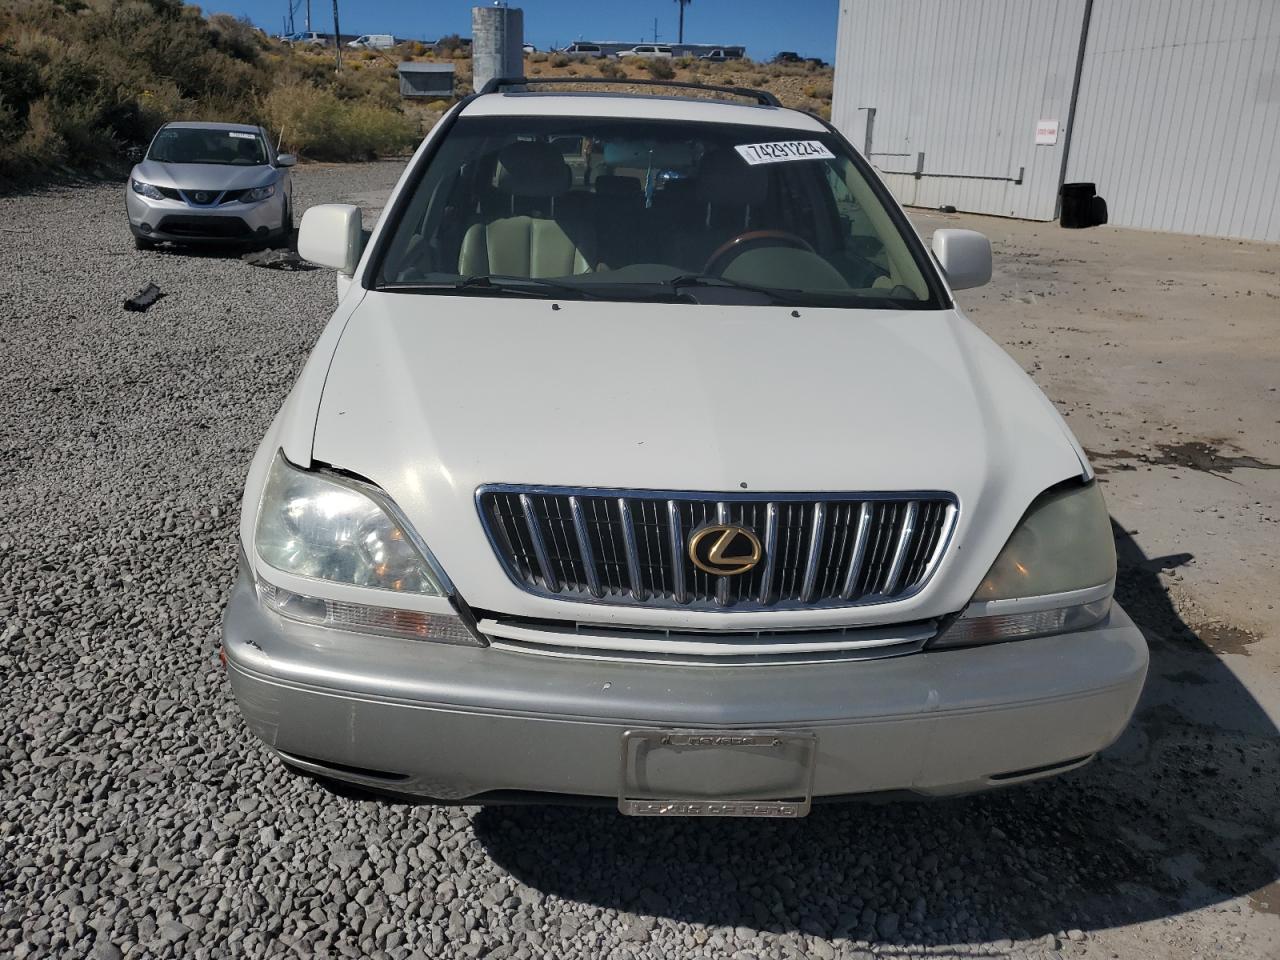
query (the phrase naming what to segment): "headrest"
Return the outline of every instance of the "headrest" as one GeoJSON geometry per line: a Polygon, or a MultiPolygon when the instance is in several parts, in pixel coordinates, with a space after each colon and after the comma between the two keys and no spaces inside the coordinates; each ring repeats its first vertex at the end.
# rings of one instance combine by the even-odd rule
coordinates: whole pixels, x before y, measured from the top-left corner
{"type": "Polygon", "coordinates": [[[739,206],[758,206],[767,200],[768,180],[766,170],[750,165],[733,150],[723,149],[706,154],[699,166],[697,181],[698,202],[716,205],[739,206]]]}
{"type": "Polygon", "coordinates": [[[639,197],[643,192],[643,186],[638,178],[629,176],[601,174],[594,181],[596,194],[629,197],[639,197]]]}
{"type": "Polygon", "coordinates": [[[572,182],[572,175],[560,152],[549,144],[532,141],[516,141],[505,146],[499,151],[495,181],[496,188],[512,195],[526,197],[548,197],[557,196],[569,190],[572,182]]]}

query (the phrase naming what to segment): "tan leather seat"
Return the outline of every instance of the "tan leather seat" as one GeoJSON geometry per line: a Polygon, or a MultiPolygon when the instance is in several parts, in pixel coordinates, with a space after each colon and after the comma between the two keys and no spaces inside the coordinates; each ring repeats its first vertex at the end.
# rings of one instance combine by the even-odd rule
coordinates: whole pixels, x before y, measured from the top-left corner
{"type": "Polygon", "coordinates": [[[472,224],[464,234],[459,255],[459,274],[466,276],[489,274],[532,278],[565,276],[592,271],[596,253],[594,223],[572,205],[561,202],[559,211],[556,204],[569,191],[573,177],[559,150],[548,144],[530,141],[516,141],[499,150],[494,182],[499,212],[472,224]]]}

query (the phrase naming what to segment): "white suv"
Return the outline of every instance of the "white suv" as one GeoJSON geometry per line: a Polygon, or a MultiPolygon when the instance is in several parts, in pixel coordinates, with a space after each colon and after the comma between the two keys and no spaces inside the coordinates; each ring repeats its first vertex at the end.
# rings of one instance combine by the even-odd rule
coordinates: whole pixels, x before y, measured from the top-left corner
{"type": "Polygon", "coordinates": [[[243,502],[241,571],[224,618],[228,675],[250,727],[291,766],[369,788],[457,801],[573,795],[615,802],[624,814],[800,816],[815,799],[900,790],[939,795],[1031,780],[1082,765],[1123,731],[1143,685],[1148,656],[1142,635],[1111,597],[1117,568],[1107,509],[1079,443],[1025,372],[961,314],[951,292],[990,278],[990,246],[979,233],[942,229],[927,249],[866,161],[827,123],[773,102],[517,92],[499,85],[452,108],[416,153],[366,247],[356,206],[312,206],[301,223],[301,255],[339,271],[340,304],[251,463],[243,502]]]}
{"type": "Polygon", "coordinates": [[[671,59],[674,55],[671,47],[647,44],[645,45],[638,45],[632,48],[619,51],[617,57],[622,59],[634,57],[648,59],[671,59]]]}

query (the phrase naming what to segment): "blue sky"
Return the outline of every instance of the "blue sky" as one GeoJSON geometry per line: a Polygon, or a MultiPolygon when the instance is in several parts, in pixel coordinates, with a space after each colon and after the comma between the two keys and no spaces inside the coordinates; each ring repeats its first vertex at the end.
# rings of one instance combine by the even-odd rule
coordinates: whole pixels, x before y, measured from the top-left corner
{"type": "MultiPolygon", "coordinates": [[[[753,58],[764,59],[783,49],[832,60],[839,0],[694,0],[685,10],[685,41],[745,45],[753,58]]],[[[675,0],[639,0],[589,3],[582,0],[513,0],[510,5],[524,9],[525,39],[543,49],[580,39],[652,40],[655,17],[660,41],[673,42],[677,39],[678,7],[675,0]]],[[[343,34],[375,32],[419,39],[433,39],[454,32],[469,36],[472,0],[338,0],[343,34]]],[[[290,0],[206,0],[201,5],[206,13],[223,12],[248,16],[254,23],[273,34],[279,33],[290,0]]],[[[312,29],[332,31],[332,0],[312,0],[312,29]]],[[[294,19],[298,30],[304,29],[305,0],[293,0],[300,4],[294,19]]]]}

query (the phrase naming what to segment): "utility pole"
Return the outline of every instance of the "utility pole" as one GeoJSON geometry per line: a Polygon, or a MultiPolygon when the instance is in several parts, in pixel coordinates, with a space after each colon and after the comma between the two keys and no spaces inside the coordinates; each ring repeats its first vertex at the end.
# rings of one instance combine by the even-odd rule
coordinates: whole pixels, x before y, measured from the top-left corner
{"type": "Polygon", "coordinates": [[[306,31],[310,33],[312,29],[311,10],[311,0],[306,0],[306,31]]]}
{"type": "Polygon", "coordinates": [[[336,65],[336,71],[340,71],[342,64],[342,48],[339,21],[339,15],[338,0],[332,0],[333,10],[334,34],[336,65]]]}
{"type": "Polygon", "coordinates": [[[685,7],[693,0],[676,0],[679,6],[679,16],[678,43],[684,44],[683,32],[685,7]]]}

